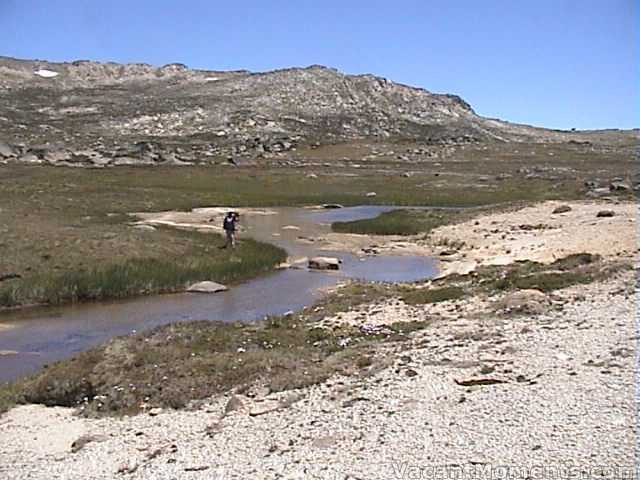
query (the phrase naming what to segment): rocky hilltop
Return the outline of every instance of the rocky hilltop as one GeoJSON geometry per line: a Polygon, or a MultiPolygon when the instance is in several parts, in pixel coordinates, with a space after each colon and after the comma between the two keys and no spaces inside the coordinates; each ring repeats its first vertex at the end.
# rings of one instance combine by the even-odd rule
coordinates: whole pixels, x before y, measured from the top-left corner
{"type": "Polygon", "coordinates": [[[415,142],[430,146],[474,143],[490,141],[577,142],[584,141],[578,133],[546,130],[484,118],[476,114],[468,103],[456,95],[436,94],[371,75],[346,75],[334,69],[316,65],[261,73],[242,71],[227,72],[192,70],[181,64],[171,64],[158,68],[144,64],[121,64],[78,61],[70,63],[18,60],[0,56],[0,161],[20,160],[24,162],[103,166],[108,165],[208,162],[219,157],[225,160],[257,159],[282,154],[302,146],[310,147],[364,140],[375,142],[415,142]]]}

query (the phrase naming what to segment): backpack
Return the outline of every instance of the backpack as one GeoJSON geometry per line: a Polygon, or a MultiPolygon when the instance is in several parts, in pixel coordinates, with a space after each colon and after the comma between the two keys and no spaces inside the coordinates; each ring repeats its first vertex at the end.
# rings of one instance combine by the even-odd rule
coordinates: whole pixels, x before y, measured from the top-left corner
{"type": "Polygon", "coordinates": [[[227,231],[231,231],[235,230],[235,222],[233,217],[225,217],[224,220],[223,225],[223,229],[227,231]]]}

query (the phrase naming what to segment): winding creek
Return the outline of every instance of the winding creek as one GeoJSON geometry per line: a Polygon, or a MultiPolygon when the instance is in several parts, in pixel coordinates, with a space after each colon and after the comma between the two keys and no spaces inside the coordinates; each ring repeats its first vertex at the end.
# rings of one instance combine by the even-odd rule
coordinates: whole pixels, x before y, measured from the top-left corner
{"type": "Polygon", "coordinates": [[[325,290],[348,278],[370,281],[400,282],[432,278],[437,272],[437,262],[431,258],[420,256],[374,256],[360,257],[339,249],[331,251],[321,250],[305,238],[314,238],[330,232],[330,224],[335,221],[348,221],[375,217],[396,207],[364,206],[325,210],[314,210],[288,207],[269,209],[270,214],[249,216],[242,219],[243,230],[239,239],[247,236],[285,248],[292,258],[320,255],[336,256],[342,260],[341,270],[336,272],[315,272],[304,269],[291,269],[279,270],[233,287],[229,291],[212,295],[185,293],[144,297],[123,301],[97,303],[9,312],[0,315],[0,382],[11,381],[35,372],[47,364],[73,356],[114,337],[178,321],[203,320],[236,321],[255,321],[270,315],[279,315],[309,306],[321,298],[325,290]]]}

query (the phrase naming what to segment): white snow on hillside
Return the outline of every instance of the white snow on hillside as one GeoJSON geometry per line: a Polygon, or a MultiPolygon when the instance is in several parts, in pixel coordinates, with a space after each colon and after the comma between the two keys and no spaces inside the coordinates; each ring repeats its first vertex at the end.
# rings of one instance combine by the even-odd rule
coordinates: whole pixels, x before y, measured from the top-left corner
{"type": "Polygon", "coordinates": [[[53,78],[59,75],[59,73],[57,72],[45,69],[40,69],[36,71],[35,70],[34,74],[44,78],[53,78]]]}

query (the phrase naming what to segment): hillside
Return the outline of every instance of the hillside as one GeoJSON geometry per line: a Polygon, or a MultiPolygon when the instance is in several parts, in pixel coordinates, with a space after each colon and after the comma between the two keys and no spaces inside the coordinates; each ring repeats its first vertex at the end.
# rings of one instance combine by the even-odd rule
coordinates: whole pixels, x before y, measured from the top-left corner
{"type": "Polygon", "coordinates": [[[484,118],[476,114],[470,105],[458,96],[432,93],[371,75],[346,75],[334,69],[316,65],[261,73],[242,71],[225,72],[192,70],[181,64],[172,64],[159,68],[144,64],[120,64],[83,61],[63,63],[0,58],[0,157],[61,164],[139,164],[205,162],[212,158],[256,159],[276,155],[304,146],[347,143],[364,140],[374,142],[411,142],[432,146],[486,142],[584,142],[595,134],[553,131],[484,118]]]}

